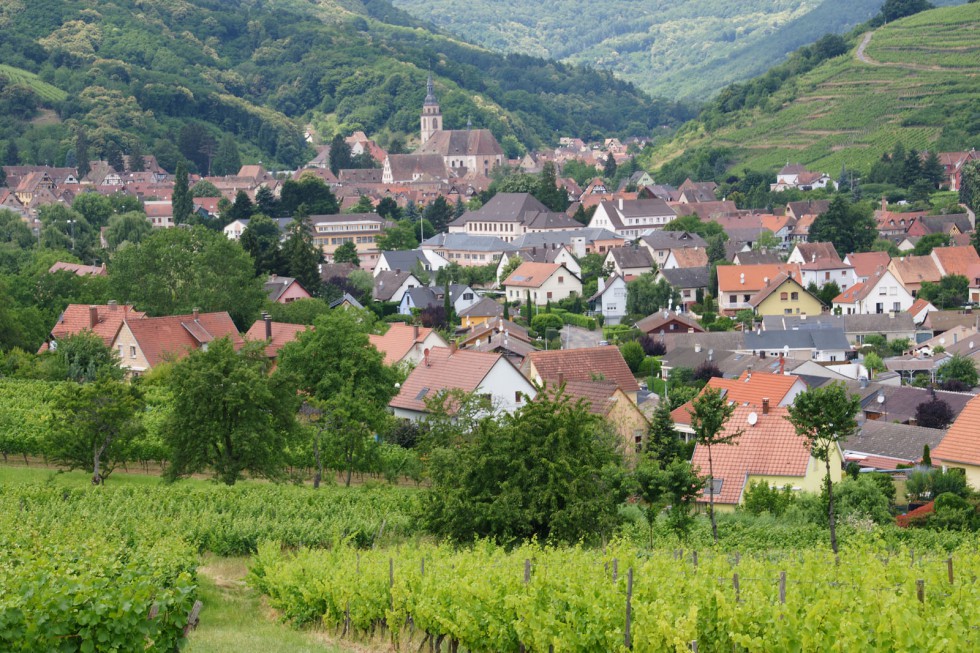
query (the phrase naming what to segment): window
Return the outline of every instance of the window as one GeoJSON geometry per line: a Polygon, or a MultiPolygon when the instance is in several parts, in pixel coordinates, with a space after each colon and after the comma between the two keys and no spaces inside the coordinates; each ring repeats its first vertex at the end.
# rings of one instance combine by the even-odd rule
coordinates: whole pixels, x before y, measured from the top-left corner
{"type": "Polygon", "coordinates": [[[717,496],[721,494],[724,479],[720,478],[712,478],[711,488],[706,488],[708,494],[717,496]]]}
{"type": "Polygon", "coordinates": [[[558,283],[561,284],[565,281],[564,280],[563,276],[559,276],[558,279],[558,283]]]}
{"type": "Polygon", "coordinates": [[[550,291],[548,291],[546,295],[547,299],[549,299],[549,301],[552,297],[552,292],[550,291]]]}
{"type": "Polygon", "coordinates": [[[463,295],[463,299],[466,300],[472,300],[473,298],[473,293],[464,293],[463,295]]]}
{"type": "Polygon", "coordinates": [[[791,294],[791,298],[794,302],[795,301],[799,299],[799,293],[797,292],[792,292],[791,294]]]}
{"type": "Polygon", "coordinates": [[[751,297],[751,295],[747,294],[743,296],[743,301],[747,303],[748,302],[750,301],[751,297]]]}
{"type": "Polygon", "coordinates": [[[787,301],[789,296],[787,292],[781,292],[780,295],[780,300],[783,301],[787,301]]]}
{"type": "Polygon", "coordinates": [[[788,308],[787,308],[785,309],[784,310],[784,315],[791,315],[792,313],[792,309],[788,308]]]}
{"type": "Polygon", "coordinates": [[[130,346],[130,358],[136,358],[136,346],[130,346]]]}
{"type": "Polygon", "coordinates": [[[515,403],[521,403],[523,394],[519,391],[515,391],[515,403]]]}
{"type": "Polygon", "coordinates": [[[733,304],[737,303],[737,295],[730,295],[729,303],[733,304]]]}
{"type": "Polygon", "coordinates": [[[119,347],[119,357],[122,358],[124,357],[124,346],[120,344],[119,347]]]}
{"type": "Polygon", "coordinates": [[[825,272],[825,280],[829,280],[831,276],[831,273],[829,272],[825,272]]]}

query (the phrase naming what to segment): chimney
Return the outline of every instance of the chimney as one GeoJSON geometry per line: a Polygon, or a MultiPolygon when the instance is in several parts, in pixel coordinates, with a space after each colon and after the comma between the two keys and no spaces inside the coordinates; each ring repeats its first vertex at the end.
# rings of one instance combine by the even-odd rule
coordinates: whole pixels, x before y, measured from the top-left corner
{"type": "Polygon", "coordinates": [[[700,353],[702,349],[702,347],[700,343],[696,343],[694,347],[695,353],[700,353]]]}
{"type": "Polygon", "coordinates": [[[558,386],[560,387],[565,385],[565,380],[564,373],[559,371],[558,376],[558,386]]]}
{"type": "Polygon", "coordinates": [[[780,364],[779,371],[780,375],[785,375],[785,357],[781,355],[780,360],[780,364]]]}
{"type": "Polygon", "coordinates": [[[763,415],[768,415],[769,413],[770,402],[769,398],[763,398],[762,401],[762,411],[763,415]]]}
{"type": "Polygon", "coordinates": [[[418,340],[420,332],[419,326],[416,324],[414,325],[413,326],[413,330],[414,340],[418,340]]]}
{"type": "Polygon", "coordinates": [[[262,316],[264,322],[265,332],[265,337],[268,341],[272,339],[272,325],[271,316],[267,313],[263,313],[262,316]]]}
{"type": "Polygon", "coordinates": [[[98,310],[97,306],[89,306],[89,326],[94,329],[97,325],[99,323],[98,310]]]}
{"type": "Polygon", "coordinates": [[[621,196],[618,201],[618,206],[619,210],[622,210],[624,205],[623,199],[621,196]]]}
{"type": "Polygon", "coordinates": [[[457,343],[454,341],[449,344],[450,355],[452,355],[456,353],[458,348],[457,343]]]}
{"type": "Polygon", "coordinates": [[[887,204],[886,199],[883,195],[881,201],[881,211],[883,212],[887,210],[887,204]]]}
{"type": "Polygon", "coordinates": [[[430,362],[429,358],[430,350],[429,348],[425,348],[423,351],[424,363],[426,367],[430,367],[430,362]]]}
{"type": "Polygon", "coordinates": [[[601,276],[597,278],[597,292],[601,292],[605,290],[605,281],[601,276]]]}
{"type": "Polygon", "coordinates": [[[114,311],[117,310],[118,304],[119,303],[115,300],[109,300],[108,303],[107,302],[110,311],[114,311]]]}
{"type": "Polygon", "coordinates": [[[740,275],[740,284],[744,285],[745,283],[745,275],[746,274],[742,273],[740,275]]]}
{"type": "Polygon", "coordinates": [[[811,262],[814,263],[815,263],[816,259],[816,257],[815,253],[812,253],[811,256],[811,262]]]}
{"type": "Polygon", "coordinates": [[[198,307],[194,307],[192,310],[193,318],[196,322],[199,318],[199,313],[200,309],[198,307]]]}

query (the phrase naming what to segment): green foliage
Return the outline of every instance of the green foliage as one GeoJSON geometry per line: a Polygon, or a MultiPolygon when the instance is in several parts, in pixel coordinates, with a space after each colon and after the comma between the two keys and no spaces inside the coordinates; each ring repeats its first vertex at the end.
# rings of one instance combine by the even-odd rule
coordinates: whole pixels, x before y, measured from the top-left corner
{"type": "MultiPolygon", "coordinates": [[[[889,500],[881,485],[868,474],[861,474],[858,479],[845,479],[835,488],[837,502],[836,506],[838,513],[842,519],[870,519],[876,523],[881,524],[889,523],[893,520],[889,509],[889,500]]],[[[884,480],[891,486],[891,490],[894,495],[894,487],[891,480],[887,476],[884,480]]]]}
{"type": "Polygon", "coordinates": [[[277,223],[267,216],[258,214],[250,218],[238,241],[242,249],[251,256],[256,276],[266,276],[280,273],[283,266],[280,249],[280,233],[277,223]]]}
{"type": "Polygon", "coordinates": [[[665,402],[660,402],[655,411],[644,446],[644,453],[647,457],[662,462],[661,468],[678,457],[680,444],[679,437],[674,428],[669,405],[665,402]]]}
{"type": "Polygon", "coordinates": [[[916,256],[925,256],[930,254],[935,247],[945,247],[951,245],[951,240],[949,234],[939,233],[937,234],[928,234],[920,238],[916,244],[912,254],[916,256]]]}
{"type": "Polygon", "coordinates": [[[279,202],[280,212],[285,215],[294,215],[299,214],[312,215],[335,214],[339,212],[339,204],[333,193],[323,180],[312,174],[301,174],[298,180],[289,179],[283,182],[279,202]]]}
{"type": "Polygon", "coordinates": [[[179,162],[176,169],[174,186],[172,196],[172,209],[173,219],[175,224],[181,224],[186,223],[189,219],[193,210],[193,198],[189,190],[187,169],[183,162],[179,162]]]}
{"type": "Polygon", "coordinates": [[[119,380],[123,379],[123,371],[119,364],[118,353],[105,344],[102,338],[89,330],[84,330],[78,333],[67,336],[57,341],[56,355],[64,366],[67,379],[79,383],[91,382],[103,377],[119,380]]]}
{"type": "Polygon", "coordinates": [[[357,253],[356,245],[352,242],[345,242],[334,251],[333,261],[336,263],[350,263],[356,266],[360,266],[360,260],[357,253]]]}
{"type": "Polygon", "coordinates": [[[680,305],[680,293],[662,278],[659,282],[654,282],[655,275],[651,273],[645,273],[627,283],[627,313],[632,314],[646,316],[671,305],[676,306],[680,305]]]}
{"type": "Polygon", "coordinates": [[[868,252],[877,235],[877,226],[868,208],[858,204],[851,204],[841,195],[836,195],[832,200],[827,211],[819,216],[812,224],[809,237],[815,242],[832,242],[838,252],[868,252]]]}
{"type": "Polygon", "coordinates": [[[164,428],[164,436],[171,450],[171,462],[166,471],[167,478],[175,479],[211,470],[217,480],[231,486],[245,474],[275,479],[282,478],[286,462],[285,451],[296,434],[295,413],[298,403],[294,386],[281,374],[269,375],[269,362],[265,355],[265,342],[248,343],[237,353],[228,338],[211,341],[207,349],[196,350],[173,365],[168,383],[174,399],[173,410],[164,428]]]}
{"type": "Polygon", "coordinates": [[[964,305],[968,300],[969,280],[961,275],[952,274],[942,277],[938,283],[932,282],[923,282],[919,291],[918,296],[930,302],[941,310],[958,308],[964,305]]]}
{"type": "Polygon", "coordinates": [[[875,374],[886,371],[886,367],[881,357],[876,352],[868,352],[864,358],[864,365],[873,379],[875,374]]]}
{"type": "Polygon", "coordinates": [[[689,461],[678,458],[660,460],[651,456],[645,456],[636,470],[635,475],[639,495],[647,504],[647,519],[652,528],[659,513],[668,508],[667,520],[672,530],[680,534],[686,533],[692,522],[692,512],[695,506],[698,494],[704,486],[704,479],[697,474],[689,461]]]}
{"type": "Polygon", "coordinates": [[[619,488],[622,481],[621,462],[613,436],[599,417],[589,412],[582,402],[573,404],[560,394],[553,400],[544,393],[512,415],[481,419],[472,432],[460,429],[462,440],[456,447],[441,446],[430,454],[433,487],[427,501],[426,521],[433,532],[461,543],[480,536],[511,544],[534,537],[553,542],[575,542],[582,539],[593,540],[610,531],[616,520],[615,507],[623,497],[619,488]]]}
{"type": "Polygon", "coordinates": [[[634,374],[638,373],[643,362],[646,356],[642,346],[637,340],[631,340],[620,345],[619,349],[626,363],[634,374]]]}
{"type": "Polygon", "coordinates": [[[549,313],[539,313],[532,318],[530,325],[533,330],[543,336],[547,330],[558,331],[562,328],[564,324],[561,317],[555,314],[549,313]]]}
{"type": "Polygon", "coordinates": [[[152,315],[188,314],[196,307],[205,312],[228,311],[241,330],[254,321],[265,298],[261,281],[255,277],[252,261],[239,244],[220,233],[199,226],[187,229],[164,229],[153,232],[138,244],[119,250],[113,257],[110,267],[110,286],[115,297],[133,304],[152,315]]]}
{"type": "Polygon", "coordinates": [[[152,232],[152,226],[144,213],[140,212],[127,212],[112,215],[109,219],[105,235],[110,250],[115,251],[125,244],[137,245],[152,232]]]}
{"type": "Polygon", "coordinates": [[[317,298],[303,298],[285,304],[274,302],[267,302],[264,307],[264,312],[268,313],[273,321],[294,324],[312,325],[318,317],[327,313],[331,310],[327,301],[317,298]]]}
{"type": "Polygon", "coordinates": [[[796,497],[789,485],[779,488],[762,481],[752,481],[746,489],[743,496],[743,500],[741,508],[750,513],[756,515],[767,513],[775,517],[781,517],[795,501],[796,497]]]}
{"type": "Polygon", "coordinates": [[[941,364],[936,372],[936,379],[941,385],[948,386],[953,383],[960,384],[967,389],[978,386],[978,375],[975,363],[972,358],[964,356],[960,354],[953,354],[948,360],[941,364]]]}
{"type": "Polygon", "coordinates": [[[712,242],[720,242],[723,248],[723,243],[728,239],[721,225],[713,221],[704,222],[696,214],[675,218],[663,228],[668,231],[685,231],[698,234],[707,240],[712,239],[716,239],[712,242]]]}

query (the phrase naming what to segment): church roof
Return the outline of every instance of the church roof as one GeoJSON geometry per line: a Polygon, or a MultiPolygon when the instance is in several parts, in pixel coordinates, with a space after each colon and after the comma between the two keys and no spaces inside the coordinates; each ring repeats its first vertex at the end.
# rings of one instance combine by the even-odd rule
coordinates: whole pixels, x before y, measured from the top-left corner
{"type": "Polygon", "coordinates": [[[444,157],[453,156],[503,156],[503,151],[496,139],[490,131],[485,129],[475,129],[473,130],[447,130],[435,131],[417,151],[416,154],[437,154],[444,157]]]}

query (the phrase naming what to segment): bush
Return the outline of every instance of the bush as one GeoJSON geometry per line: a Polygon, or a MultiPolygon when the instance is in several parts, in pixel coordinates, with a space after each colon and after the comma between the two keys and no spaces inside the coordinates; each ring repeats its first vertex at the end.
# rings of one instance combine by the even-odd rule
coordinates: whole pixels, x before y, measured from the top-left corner
{"type": "Polygon", "coordinates": [[[641,345],[648,356],[662,356],[666,354],[666,348],[665,344],[654,337],[646,334],[639,336],[638,341],[641,345]]]}
{"type": "Polygon", "coordinates": [[[776,517],[780,516],[794,503],[796,498],[789,484],[782,488],[770,487],[767,482],[759,481],[753,481],[744,493],[742,509],[752,514],[757,515],[766,512],[776,517]]]}
{"type": "Polygon", "coordinates": [[[641,364],[644,362],[645,354],[642,347],[639,342],[632,340],[620,346],[620,351],[631,371],[635,374],[639,372],[641,364]]]}
{"type": "Polygon", "coordinates": [[[847,478],[834,488],[835,498],[835,507],[841,519],[850,518],[869,518],[875,522],[881,524],[891,522],[892,516],[889,510],[889,500],[881,489],[877,481],[863,475],[856,480],[847,478]]]}
{"type": "Polygon", "coordinates": [[[531,328],[541,335],[545,335],[548,329],[559,331],[563,326],[562,318],[558,315],[551,313],[542,313],[533,317],[531,321],[531,328]]]}

